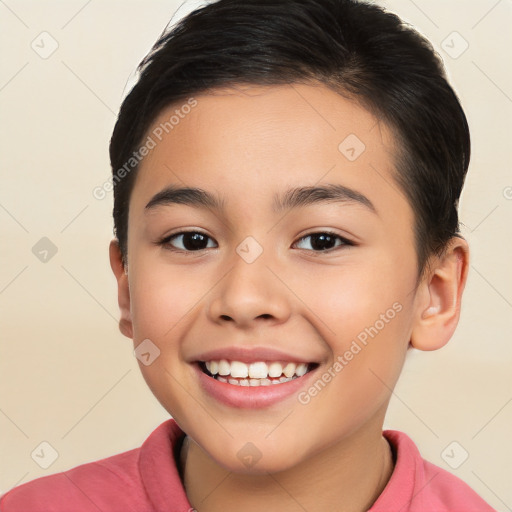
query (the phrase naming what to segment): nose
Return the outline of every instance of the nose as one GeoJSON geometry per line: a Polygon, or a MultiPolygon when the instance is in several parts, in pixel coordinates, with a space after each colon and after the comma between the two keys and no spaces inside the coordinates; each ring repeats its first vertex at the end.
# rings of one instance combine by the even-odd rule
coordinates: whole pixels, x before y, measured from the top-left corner
{"type": "Polygon", "coordinates": [[[290,317],[291,311],[290,297],[286,287],[266,265],[262,257],[252,263],[248,263],[241,258],[236,257],[232,268],[212,291],[208,308],[208,315],[210,320],[218,324],[224,324],[231,323],[241,328],[246,328],[256,327],[262,323],[271,324],[279,324],[285,322],[290,317]]]}

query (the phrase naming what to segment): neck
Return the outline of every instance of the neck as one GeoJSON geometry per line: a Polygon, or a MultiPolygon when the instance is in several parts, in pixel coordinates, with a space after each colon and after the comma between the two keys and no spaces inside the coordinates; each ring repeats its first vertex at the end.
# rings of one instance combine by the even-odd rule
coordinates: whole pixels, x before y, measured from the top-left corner
{"type": "Polygon", "coordinates": [[[313,512],[331,510],[342,512],[363,512],[368,510],[383,491],[393,471],[393,456],[389,444],[382,436],[381,430],[370,432],[359,432],[293,467],[280,472],[251,475],[233,473],[220,466],[193,441],[186,437],[181,453],[181,466],[186,492],[192,506],[199,512],[225,512],[227,503],[229,508],[246,512],[260,512],[262,507],[283,512],[302,510],[313,512]]]}

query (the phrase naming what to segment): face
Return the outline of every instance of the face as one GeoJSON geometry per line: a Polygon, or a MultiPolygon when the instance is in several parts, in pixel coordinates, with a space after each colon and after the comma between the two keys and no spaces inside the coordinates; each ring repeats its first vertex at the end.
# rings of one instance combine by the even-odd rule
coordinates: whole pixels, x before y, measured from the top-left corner
{"type": "Polygon", "coordinates": [[[290,468],[326,449],[346,443],[350,436],[380,431],[388,400],[404,361],[417,308],[416,297],[417,262],[413,231],[413,211],[394,179],[394,140],[388,128],[360,106],[323,86],[289,85],[218,90],[162,111],[147,134],[155,144],[140,165],[129,207],[128,248],[129,319],[136,348],[144,340],[145,359],[139,365],[151,390],[180,426],[217,464],[236,472],[278,471],[290,468]]]}

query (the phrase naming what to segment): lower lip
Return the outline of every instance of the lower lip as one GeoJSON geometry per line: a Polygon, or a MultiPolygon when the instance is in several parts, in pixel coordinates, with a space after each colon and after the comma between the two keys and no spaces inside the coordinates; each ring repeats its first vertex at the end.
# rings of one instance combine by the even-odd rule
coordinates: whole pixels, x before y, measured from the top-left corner
{"type": "Polygon", "coordinates": [[[289,397],[295,394],[308,383],[312,376],[318,369],[318,367],[302,376],[280,384],[264,386],[240,386],[221,382],[203,372],[197,363],[193,365],[198,375],[200,384],[207,393],[218,401],[231,407],[250,409],[258,409],[268,407],[289,397]]]}

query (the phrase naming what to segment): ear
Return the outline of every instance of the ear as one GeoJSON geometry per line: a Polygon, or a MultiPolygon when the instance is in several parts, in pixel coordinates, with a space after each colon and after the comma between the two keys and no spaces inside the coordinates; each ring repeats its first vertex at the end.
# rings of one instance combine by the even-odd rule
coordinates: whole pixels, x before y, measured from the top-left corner
{"type": "Polygon", "coordinates": [[[115,239],[110,242],[109,250],[110,264],[117,281],[118,287],[118,301],[120,312],[119,328],[122,334],[133,340],[133,333],[130,303],[130,296],[127,269],[123,263],[121,252],[117,239],[115,239]]]}
{"type": "Polygon", "coordinates": [[[413,348],[427,351],[439,349],[445,345],[451,338],[459,321],[462,295],[466,283],[469,264],[469,248],[467,243],[463,238],[453,237],[442,257],[436,257],[431,261],[430,270],[426,278],[420,283],[417,295],[417,310],[410,342],[413,348]]]}

